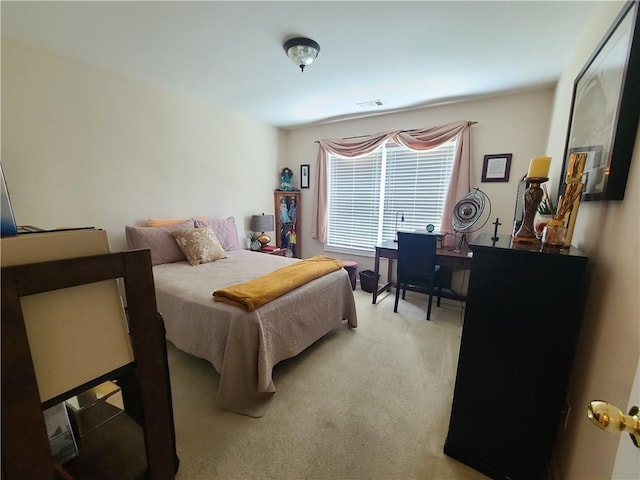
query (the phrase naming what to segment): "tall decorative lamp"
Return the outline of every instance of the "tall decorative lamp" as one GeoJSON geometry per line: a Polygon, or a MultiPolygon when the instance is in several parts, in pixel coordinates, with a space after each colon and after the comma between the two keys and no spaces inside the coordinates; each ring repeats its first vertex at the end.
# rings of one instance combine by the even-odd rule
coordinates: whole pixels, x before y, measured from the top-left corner
{"type": "Polygon", "coordinates": [[[265,215],[264,213],[261,215],[253,215],[251,221],[250,227],[253,232],[263,232],[256,239],[261,243],[263,247],[271,241],[271,237],[264,232],[269,231],[275,231],[274,216],[272,215],[265,215]]]}
{"type": "Polygon", "coordinates": [[[537,209],[544,195],[541,184],[549,180],[548,174],[551,161],[551,157],[545,156],[531,158],[526,180],[529,185],[524,194],[524,217],[523,222],[513,238],[513,243],[521,243],[540,244],[540,240],[536,236],[533,223],[537,209]]]}

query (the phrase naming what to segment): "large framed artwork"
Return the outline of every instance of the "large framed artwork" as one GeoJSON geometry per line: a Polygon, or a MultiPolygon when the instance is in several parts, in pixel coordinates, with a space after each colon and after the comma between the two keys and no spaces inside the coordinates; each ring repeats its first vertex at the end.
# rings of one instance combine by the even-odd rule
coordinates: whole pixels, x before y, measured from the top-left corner
{"type": "Polygon", "coordinates": [[[638,25],[638,2],[630,1],[625,5],[604,37],[575,80],[568,131],[565,149],[560,191],[562,195],[570,155],[574,153],[588,153],[583,178],[584,188],[581,201],[612,200],[623,200],[640,114],[640,29],[638,25]]]}

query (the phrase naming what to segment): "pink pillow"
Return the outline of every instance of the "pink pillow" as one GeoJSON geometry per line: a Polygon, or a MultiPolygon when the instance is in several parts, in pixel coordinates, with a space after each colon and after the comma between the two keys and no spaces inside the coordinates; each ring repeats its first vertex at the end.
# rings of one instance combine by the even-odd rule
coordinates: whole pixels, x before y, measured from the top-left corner
{"type": "Polygon", "coordinates": [[[130,249],[150,249],[152,265],[182,261],[187,260],[171,232],[182,229],[194,228],[193,220],[184,223],[163,227],[145,227],[125,226],[125,231],[128,244],[130,249]]]}
{"type": "Polygon", "coordinates": [[[146,221],[149,227],[155,227],[170,226],[183,223],[191,220],[196,219],[206,222],[209,218],[205,215],[201,216],[186,218],[173,219],[171,218],[150,218],[146,221]]]}
{"type": "Polygon", "coordinates": [[[209,219],[206,223],[195,218],[195,227],[204,228],[209,227],[215,234],[225,251],[242,249],[239,239],[234,217],[231,216],[225,219],[209,219]]]}

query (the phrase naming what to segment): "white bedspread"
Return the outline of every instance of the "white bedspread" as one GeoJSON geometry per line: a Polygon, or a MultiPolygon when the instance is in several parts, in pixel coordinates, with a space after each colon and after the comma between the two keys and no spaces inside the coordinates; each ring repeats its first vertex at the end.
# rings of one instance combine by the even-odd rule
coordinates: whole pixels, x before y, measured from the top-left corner
{"type": "Polygon", "coordinates": [[[357,327],[355,303],[348,275],[343,268],[313,281],[249,313],[237,307],[213,301],[212,291],[257,277],[299,260],[242,250],[228,251],[231,257],[192,267],[186,261],[153,266],[158,309],[164,318],[168,339],[178,348],[194,356],[209,360],[220,375],[218,403],[221,407],[235,412],[256,417],[263,416],[275,391],[271,370],[278,362],[296,355],[347,320],[351,327],[357,327]]]}

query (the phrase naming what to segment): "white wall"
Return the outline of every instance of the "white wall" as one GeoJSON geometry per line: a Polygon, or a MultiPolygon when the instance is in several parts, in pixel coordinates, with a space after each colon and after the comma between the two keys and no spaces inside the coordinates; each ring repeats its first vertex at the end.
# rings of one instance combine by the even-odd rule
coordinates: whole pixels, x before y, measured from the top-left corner
{"type": "Polygon", "coordinates": [[[35,48],[2,38],[2,163],[18,224],[47,228],[91,226],[107,229],[114,252],[126,248],[123,229],[126,224],[143,224],[148,217],[207,215],[214,217],[235,216],[241,236],[251,214],[273,212],[273,192],[279,182],[277,163],[282,151],[283,131],[233,114],[219,111],[145,84],[77,63],[35,48]]]}
{"type": "MultiPolygon", "coordinates": [[[[559,479],[602,479],[611,478],[620,437],[598,430],[587,418],[586,407],[592,399],[606,400],[628,411],[628,404],[640,353],[640,260],[639,256],[640,236],[638,207],[640,203],[640,130],[636,139],[624,200],[613,202],[583,202],[580,207],[572,243],[589,255],[592,270],[585,315],[568,394],[568,399],[572,409],[566,430],[560,432],[554,460],[555,477],[559,479]]],[[[556,158],[563,156],[574,79],[591,55],[622,7],[622,2],[605,2],[586,27],[579,49],[573,56],[573,63],[564,73],[558,84],[549,138],[548,152],[556,158]]],[[[640,450],[636,449],[634,458],[624,456],[629,465],[617,465],[618,469],[637,472],[633,478],[640,478],[640,450]]],[[[554,164],[553,179],[556,185],[560,176],[560,164],[554,164]]],[[[629,441],[627,434],[622,441],[629,441]]]]}
{"type": "MultiPolygon", "coordinates": [[[[483,230],[493,232],[493,222],[497,216],[502,224],[498,231],[507,235],[511,234],[518,180],[527,172],[530,157],[546,154],[548,129],[553,103],[554,88],[548,87],[539,90],[508,94],[470,101],[454,103],[415,110],[300,128],[288,132],[286,157],[293,172],[299,172],[299,164],[311,164],[311,189],[302,190],[303,216],[301,222],[303,238],[303,256],[308,257],[317,254],[324,254],[323,244],[311,238],[311,218],[318,145],[313,142],[321,138],[341,138],[399,129],[407,129],[436,126],[458,120],[474,120],[480,122],[471,128],[471,150],[473,169],[473,186],[480,188],[489,195],[492,205],[491,217],[483,230]],[[513,153],[509,183],[480,183],[484,154],[513,153]]],[[[358,270],[373,269],[373,257],[348,256],[358,262],[358,270]]],[[[383,273],[386,266],[381,262],[383,273]]]]}

